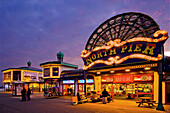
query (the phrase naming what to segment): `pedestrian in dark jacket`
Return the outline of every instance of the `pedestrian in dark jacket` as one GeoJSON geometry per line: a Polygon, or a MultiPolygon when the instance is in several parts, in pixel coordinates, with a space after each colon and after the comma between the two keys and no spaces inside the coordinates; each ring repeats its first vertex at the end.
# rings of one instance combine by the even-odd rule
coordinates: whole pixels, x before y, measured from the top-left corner
{"type": "Polygon", "coordinates": [[[27,94],[28,102],[30,99],[31,91],[29,87],[28,89],[27,94]]]}
{"type": "Polygon", "coordinates": [[[107,100],[107,96],[110,96],[108,92],[107,92],[105,88],[104,91],[102,93],[102,100],[103,104],[106,104],[107,100]]]}
{"type": "Polygon", "coordinates": [[[24,87],[23,90],[21,92],[22,96],[22,100],[20,101],[26,101],[26,89],[24,87]]]}

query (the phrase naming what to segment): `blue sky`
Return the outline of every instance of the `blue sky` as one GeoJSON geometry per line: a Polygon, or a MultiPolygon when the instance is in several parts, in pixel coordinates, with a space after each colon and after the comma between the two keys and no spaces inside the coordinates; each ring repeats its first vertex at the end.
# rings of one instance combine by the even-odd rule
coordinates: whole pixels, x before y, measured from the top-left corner
{"type": "MultiPolygon", "coordinates": [[[[86,42],[94,30],[101,24],[106,20],[118,14],[129,12],[139,12],[144,13],[150,16],[157,22],[161,29],[170,32],[170,0],[0,0],[0,70],[7,68],[12,67],[26,66],[26,61],[31,61],[33,66],[39,68],[39,64],[48,61],[53,61],[57,59],[55,54],[61,51],[64,53],[64,62],[75,64],[82,68],[83,62],[80,56],[81,52],[85,47],[86,42]]],[[[170,39],[168,39],[165,44],[165,52],[170,54],[170,39]]]]}

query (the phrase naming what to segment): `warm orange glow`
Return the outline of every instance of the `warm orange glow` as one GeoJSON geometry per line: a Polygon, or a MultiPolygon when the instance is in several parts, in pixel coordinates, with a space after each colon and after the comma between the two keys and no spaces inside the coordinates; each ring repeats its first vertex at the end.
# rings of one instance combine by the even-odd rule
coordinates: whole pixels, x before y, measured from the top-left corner
{"type": "Polygon", "coordinates": [[[143,71],[139,71],[139,73],[145,73],[143,71]]]}
{"type": "Polygon", "coordinates": [[[116,71],[110,71],[110,73],[114,73],[116,71]]]}
{"type": "Polygon", "coordinates": [[[101,72],[97,72],[97,74],[101,74],[101,72]]]}
{"type": "Polygon", "coordinates": [[[119,64],[129,59],[136,58],[145,59],[151,61],[157,61],[162,59],[162,55],[160,54],[159,53],[157,57],[152,57],[147,55],[139,54],[133,54],[128,56],[127,56],[120,59],[120,57],[118,56],[114,57],[110,57],[107,61],[101,60],[97,60],[91,63],[87,66],[85,66],[84,64],[83,69],[86,70],[91,67],[95,65],[96,64],[100,64],[100,63],[108,65],[111,65],[115,63],[115,64],[119,64]]]}
{"type": "Polygon", "coordinates": [[[127,69],[124,71],[129,72],[130,72],[130,69],[127,69]]]}
{"type": "Polygon", "coordinates": [[[122,46],[127,43],[135,42],[139,41],[152,42],[156,43],[167,39],[168,37],[168,32],[164,30],[159,30],[155,32],[153,36],[156,37],[160,36],[158,35],[160,34],[164,35],[162,37],[158,39],[154,39],[145,37],[138,37],[134,38],[124,41],[120,42],[122,41],[119,39],[115,39],[113,42],[112,40],[108,42],[106,46],[104,44],[103,46],[94,48],[91,52],[86,51],[88,50],[83,50],[81,53],[81,57],[84,58],[88,57],[92,52],[104,49],[107,50],[108,50],[114,47],[118,47],[122,46]]]}
{"type": "Polygon", "coordinates": [[[148,67],[143,68],[146,70],[150,70],[152,68],[148,67]]]}

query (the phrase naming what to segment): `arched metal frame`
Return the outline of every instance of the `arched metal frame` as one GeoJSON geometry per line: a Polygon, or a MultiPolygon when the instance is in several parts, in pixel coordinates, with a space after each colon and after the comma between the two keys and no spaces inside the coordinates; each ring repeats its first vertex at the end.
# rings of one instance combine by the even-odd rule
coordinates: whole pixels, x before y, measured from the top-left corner
{"type": "Polygon", "coordinates": [[[149,37],[151,38],[154,32],[160,29],[157,23],[149,16],[141,13],[133,12],[127,12],[129,13],[125,13],[117,15],[109,19],[104,22],[93,32],[88,41],[86,45],[85,49],[89,51],[93,50],[94,48],[99,46],[106,45],[107,42],[111,40],[117,39],[121,39],[121,41],[126,41],[124,40],[130,39],[136,37],[149,37]]]}

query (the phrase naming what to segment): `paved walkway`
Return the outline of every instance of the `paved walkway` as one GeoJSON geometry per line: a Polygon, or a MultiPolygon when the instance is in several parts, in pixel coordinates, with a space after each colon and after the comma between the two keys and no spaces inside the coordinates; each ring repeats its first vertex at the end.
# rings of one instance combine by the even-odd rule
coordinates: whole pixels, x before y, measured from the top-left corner
{"type": "MultiPolygon", "coordinates": [[[[149,111],[151,110],[157,112],[155,111],[159,111],[160,110],[156,110],[156,108],[158,105],[159,104],[154,104],[154,106],[152,107],[148,107],[148,104],[145,103],[139,107],[138,108],[138,103],[135,103],[137,102],[133,100],[121,99],[122,100],[118,99],[114,99],[114,102],[108,103],[104,106],[108,106],[116,108],[122,110],[127,109],[125,110],[135,109],[142,110],[140,109],[145,110],[149,110],[149,111]]],[[[88,105],[93,106],[97,105],[97,106],[102,104],[103,106],[102,102],[94,102],[94,104],[91,100],[87,103],[83,103],[86,104],[90,104],[88,105]]],[[[170,113],[170,105],[163,105],[163,106],[165,110],[165,112],[166,112],[170,113]]],[[[66,99],[69,101],[70,101],[73,99],[69,96],[65,96],[61,98],[66,99]]],[[[81,103],[80,106],[82,105],[81,103]]]]}
{"type": "Polygon", "coordinates": [[[41,93],[35,93],[32,95],[31,96],[31,101],[21,102],[20,103],[21,97],[12,96],[11,93],[6,93],[0,92],[0,113],[24,113],[22,112],[29,113],[74,113],[145,113],[143,112],[150,113],[170,113],[170,105],[163,105],[166,111],[162,111],[156,110],[157,104],[153,104],[155,105],[154,107],[148,108],[147,104],[143,106],[139,107],[137,107],[138,105],[135,101],[129,100],[122,100],[114,99],[114,102],[108,103],[106,104],[102,104],[102,102],[98,102],[94,103],[90,102],[82,104],[74,105],[76,106],[71,105],[71,100],[72,100],[71,96],[67,96],[51,99],[47,99],[43,98],[43,94],[41,93]]]}

